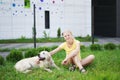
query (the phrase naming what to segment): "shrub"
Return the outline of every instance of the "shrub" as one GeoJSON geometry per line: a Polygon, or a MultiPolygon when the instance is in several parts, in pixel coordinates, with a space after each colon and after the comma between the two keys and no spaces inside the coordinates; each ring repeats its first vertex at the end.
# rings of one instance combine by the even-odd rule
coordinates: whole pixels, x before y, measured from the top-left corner
{"type": "Polygon", "coordinates": [[[4,59],[1,55],[0,58],[0,65],[4,65],[4,59]]]}
{"type": "Polygon", "coordinates": [[[51,38],[49,37],[50,33],[48,33],[45,31],[43,31],[44,36],[43,34],[44,38],[51,38]]]}
{"type": "Polygon", "coordinates": [[[81,51],[85,51],[86,49],[87,48],[83,45],[81,45],[80,48],[81,51]]]}
{"type": "Polygon", "coordinates": [[[20,39],[22,40],[26,39],[26,37],[22,35],[20,39]]]}
{"type": "Polygon", "coordinates": [[[38,53],[39,52],[35,49],[30,49],[26,51],[25,54],[25,58],[36,56],[38,53]]]}
{"type": "Polygon", "coordinates": [[[9,51],[11,50],[7,48],[0,48],[0,52],[4,52],[9,51]]]}
{"type": "Polygon", "coordinates": [[[102,46],[98,44],[92,44],[91,46],[90,44],[90,49],[93,50],[101,50],[102,48],[102,46]]]}
{"type": "Polygon", "coordinates": [[[51,48],[50,46],[50,51],[55,49],[59,46],[52,46],[51,48]]]}
{"type": "Polygon", "coordinates": [[[118,49],[120,49],[120,43],[118,46],[118,49]]]}
{"type": "Polygon", "coordinates": [[[8,62],[9,61],[16,62],[22,59],[23,57],[22,51],[15,49],[13,50],[12,51],[11,49],[10,54],[8,54],[6,58],[8,62]]]}
{"type": "Polygon", "coordinates": [[[38,47],[37,50],[39,52],[44,51],[42,50],[46,50],[42,47],[38,47]]]}
{"type": "Polygon", "coordinates": [[[91,41],[91,36],[88,35],[85,37],[86,41],[91,41]]]}
{"type": "Polygon", "coordinates": [[[58,28],[57,33],[57,37],[60,38],[61,36],[61,30],[62,29],[58,28]]]}
{"type": "Polygon", "coordinates": [[[32,33],[33,39],[36,34],[36,30],[35,27],[32,27],[32,33]]]}
{"type": "Polygon", "coordinates": [[[116,45],[113,43],[108,43],[104,45],[104,49],[108,50],[112,50],[116,49],[116,45]]]}
{"type": "Polygon", "coordinates": [[[51,51],[51,48],[47,47],[41,47],[37,48],[37,51],[41,52],[42,51],[51,51]]]}

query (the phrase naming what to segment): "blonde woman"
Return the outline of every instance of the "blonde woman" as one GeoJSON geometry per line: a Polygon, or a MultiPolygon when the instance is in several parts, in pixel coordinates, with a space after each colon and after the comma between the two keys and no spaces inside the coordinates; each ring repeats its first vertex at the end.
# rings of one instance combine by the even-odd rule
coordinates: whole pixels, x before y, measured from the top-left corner
{"type": "Polygon", "coordinates": [[[83,59],[81,59],[80,48],[80,41],[76,40],[73,36],[71,31],[66,31],[62,33],[63,36],[65,40],[65,42],[64,42],[55,49],[50,52],[51,56],[52,55],[63,49],[64,49],[66,53],[66,57],[62,62],[63,65],[72,64],[74,65],[70,68],[68,68],[73,70],[77,67],[78,67],[81,73],[87,72],[86,71],[83,66],[85,66],[93,62],[93,61],[95,57],[94,55],[90,55],[83,59]]]}

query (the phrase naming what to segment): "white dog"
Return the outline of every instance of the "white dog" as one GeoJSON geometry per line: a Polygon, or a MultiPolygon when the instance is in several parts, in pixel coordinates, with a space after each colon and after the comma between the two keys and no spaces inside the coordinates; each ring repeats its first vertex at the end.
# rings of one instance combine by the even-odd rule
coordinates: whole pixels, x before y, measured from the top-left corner
{"type": "Polygon", "coordinates": [[[31,71],[32,68],[42,68],[47,71],[50,72],[51,72],[53,71],[48,68],[53,67],[54,67],[58,69],[59,71],[59,67],[57,66],[56,65],[53,60],[50,54],[48,53],[50,52],[44,51],[43,51],[39,53],[38,56],[33,57],[29,58],[26,58],[19,61],[15,64],[15,68],[16,70],[21,72],[26,73],[30,71],[31,71]]]}

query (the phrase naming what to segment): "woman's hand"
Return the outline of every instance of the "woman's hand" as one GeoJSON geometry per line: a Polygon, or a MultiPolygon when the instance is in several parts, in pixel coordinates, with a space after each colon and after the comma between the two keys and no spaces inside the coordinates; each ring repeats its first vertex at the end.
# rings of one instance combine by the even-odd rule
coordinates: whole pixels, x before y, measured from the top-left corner
{"type": "Polygon", "coordinates": [[[67,65],[68,64],[68,60],[66,58],[62,61],[62,65],[67,65]]]}

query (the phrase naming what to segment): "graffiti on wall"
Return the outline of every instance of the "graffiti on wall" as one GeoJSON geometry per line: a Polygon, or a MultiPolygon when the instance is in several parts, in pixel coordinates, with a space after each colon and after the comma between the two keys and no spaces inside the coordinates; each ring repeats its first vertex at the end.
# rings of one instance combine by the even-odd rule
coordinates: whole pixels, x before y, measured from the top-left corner
{"type": "Polygon", "coordinates": [[[60,3],[63,3],[64,1],[63,0],[51,0],[50,1],[48,0],[48,1],[47,0],[45,1],[45,0],[27,0],[28,3],[25,2],[26,0],[0,0],[0,16],[2,16],[2,15],[6,15],[7,13],[13,13],[11,14],[12,16],[19,16],[19,15],[24,15],[24,16],[27,16],[29,14],[33,15],[33,12],[31,10],[32,9],[32,6],[34,4],[38,5],[36,6],[37,11],[45,11],[46,9],[49,10],[52,9],[51,14],[55,15],[54,14],[57,14],[57,13],[63,13],[63,11],[61,10],[61,7],[62,5],[60,3]],[[54,6],[54,5],[59,5],[60,6],[55,8],[54,7],[51,8],[50,5],[54,6]],[[26,7],[26,6],[28,4],[29,7],[26,7]],[[52,8],[54,8],[54,10],[52,8]],[[29,2],[30,2],[30,5],[29,2]],[[36,3],[37,3],[37,4],[36,3]],[[42,5],[42,6],[41,5],[42,5]]]}

